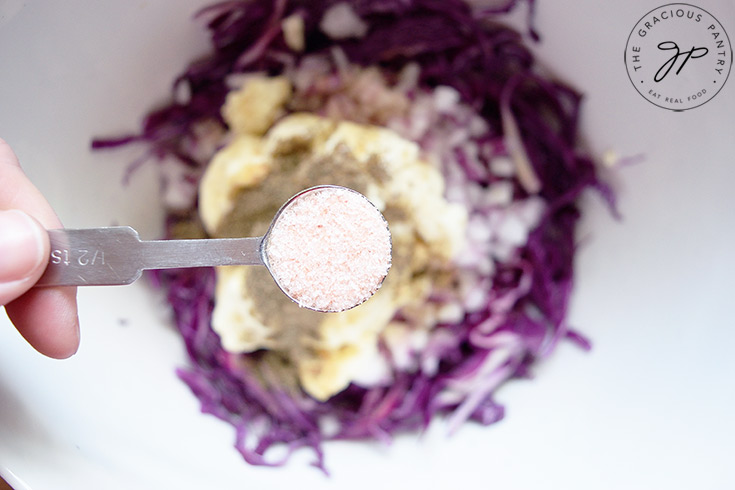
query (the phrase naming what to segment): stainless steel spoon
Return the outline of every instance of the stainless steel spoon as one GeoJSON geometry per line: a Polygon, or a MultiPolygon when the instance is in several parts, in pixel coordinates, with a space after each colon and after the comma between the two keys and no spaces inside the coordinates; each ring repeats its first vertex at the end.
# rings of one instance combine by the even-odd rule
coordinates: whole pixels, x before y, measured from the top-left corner
{"type": "MultiPolygon", "coordinates": [[[[269,266],[267,250],[269,235],[279,218],[292,202],[307,193],[322,189],[347,190],[363,196],[355,191],[339,186],[318,186],[304,190],[288,200],[275,215],[266,234],[262,237],[141,241],[137,231],[128,226],[122,226],[80,229],[60,229],[48,230],[50,242],[50,257],[46,270],[35,286],[93,286],[130,284],[139,278],[144,270],[239,265],[261,265],[267,267],[273,277],[273,272],[269,266]]],[[[293,297],[276,281],[285,294],[295,301],[293,297]]],[[[300,304],[310,309],[309,304],[300,304]]]]}

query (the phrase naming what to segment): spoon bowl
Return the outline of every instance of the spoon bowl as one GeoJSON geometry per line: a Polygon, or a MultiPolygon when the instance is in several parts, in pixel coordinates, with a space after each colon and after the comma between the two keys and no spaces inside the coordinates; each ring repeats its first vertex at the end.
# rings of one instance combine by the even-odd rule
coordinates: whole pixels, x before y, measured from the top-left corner
{"type": "Polygon", "coordinates": [[[348,310],[366,301],[382,286],[391,264],[391,237],[387,222],[378,209],[363,195],[349,188],[333,185],[322,185],[307,189],[291,197],[277,212],[263,238],[261,248],[262,259],[280,289],[291,299],[303,307],[322,312],[338,312],[348,310]]]}

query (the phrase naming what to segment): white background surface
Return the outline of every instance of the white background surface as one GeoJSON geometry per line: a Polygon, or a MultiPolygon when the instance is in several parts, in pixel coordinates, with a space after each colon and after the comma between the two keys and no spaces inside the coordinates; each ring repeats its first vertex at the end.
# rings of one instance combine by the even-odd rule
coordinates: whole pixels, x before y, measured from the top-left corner
{"type": "MultiPolygon", "coordinates": [[[[400,437],[390,448],[364,443],[326,444],[329,479],[308,466],[312,456],[299,452],[286,469],[248,467],[232,447],[234,431],[214,418],[198,414],[198,403],[172,372],[184,359],[180,340],[169,325],[161,301],[141,282],[129,287],[84,289],[79,293],[83,341],[78,355],[64,362],[43,359],[24,343],[5,317],[0,318],[0,473],[19,489],[216,488],[410,488],[711,489],[735,488],[735,471],[730,467],[735,453],[735,323],[732,310],[735,269],[735,80],[731,79],[713,100],[694,110],[675,114],[647,103],[630,85],[622,57],[631,26],[662,1],[546,1],[538,2],[537,26],[544,40],[537,50],[554,72],[586,92],[582,127],[595,154],[614,148],[621,155],[646,154],[645,162],[613,174],[624,220],[615,223],[595,196],[587,196],[581,236],[589,237],[578,258],[578,278],[571,321],[595,343],[589,354],[565,344],[537,372],[536,380],[507,384],[497,397],[507,405],[507,419],[487,429],[469,425],[449,440],[440,422],[425,435],[400,437]]],[[[90,154],[88,147],[91,136],[117,134],[137,128],[141,114],[166,97],[171,80],[192,58],[206,50],[205,34],[189,18],[203,0],[63,2],[4,0],[0,2],[0,133],[15,149],[30,176],[46,194],[68,227],[132,224],[146,239],[157,236],[160,213],[154,197],[158,189],[150,171],[140,171],[127,189],[119,184],[125,164],[139,154],[135,151],[90,154]]],[[[735,5],[731,1],[700,0],[695,4],[710,11],[735,37],[735,5]]]]}

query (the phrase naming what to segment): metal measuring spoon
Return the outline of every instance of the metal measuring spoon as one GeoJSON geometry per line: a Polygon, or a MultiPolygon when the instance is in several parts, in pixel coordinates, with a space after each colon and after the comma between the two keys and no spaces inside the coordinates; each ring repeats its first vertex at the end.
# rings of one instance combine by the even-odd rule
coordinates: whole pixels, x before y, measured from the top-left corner
{"type": "MultiPolygon", "coordinates": [[[[372,205],[360,207],[360,212],[372,213],[373,223],[382,225],[387,242],[387,248],[381,247],[383,253],[387,253],[385,270],[382,277],[370,277],[372,284],[365,284],[363,288],[368,293],[355,298],[351,303],[335,309],[318,304],[313,304],[299,296],[277,265],[273,264],[269,249],[273,246],[272,234],[286,218],[293,218],[288,212],[314,193],[323,192],[349,192],[348,196],[359,196],[360,200],[370,203],[363,195],[345,187],[335,186],[317,186],[298,193],[286,202],[275,215],[266,234],[262,237],[142,241],[137,231],[128,226],[123,226],[81,229],[57,229],[48,231],[51,245],[48,267],[35,286],[83,286],[124,285],[132,283],[140,277],[143,270],[240,265],[259,265],[267,268],[282,291],[301,306],[320,311],[330,312],[346,310],[363,302],[379,288],[390,266],[390,234],[385,220],[380,212],[372,205]]],[[[361,253],[374,253],[374,250],[360,250],[361,253]]],[[[354,246],[360,247],[359,239],[354,246]]]]}

